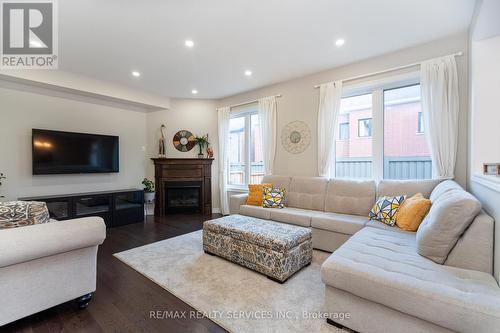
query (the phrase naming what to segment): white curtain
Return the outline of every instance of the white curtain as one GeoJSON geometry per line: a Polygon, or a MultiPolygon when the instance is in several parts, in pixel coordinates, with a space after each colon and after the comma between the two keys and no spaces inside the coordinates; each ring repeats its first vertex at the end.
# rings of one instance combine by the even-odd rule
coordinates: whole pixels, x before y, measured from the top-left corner
{"type": "Polygon", "coordinates": [[[229,214],[229,205],[227,191],[228,178],[229,166],[229,131],[230,111],[230,107],[224,107],[217,109],[218,115],[218,129],[219,151],[219,158],[218,162],[219,172],[219,183],[220,197],[221,213],[225,215],[229,214]]]}
{"type": "Polygon", "coordinates": [[[432,59],[421,64],[421,87],[422,105],[424,124],[424,131],[430,147],[433,169],[433,177],[440,179],[449,179],[454,178],[454,173],[458,144],[458,120],[459,112],[458,79],[456,63],[454,56],[447,56],[440,58],[432,59]]]}
{"type": "Polygon", "coordinates": [[[335,150],[335,138],[342,93],[342,81],[337,81],[326,83],[320,85],[320,94],[318,114],[318,174],[322,177],[327,177],[331,174],[335,175],[335,166],[334,162],[335,150]]]}
{"type": "Polygon", "coordinates": [[[264,169],[266,175],[270,175],[273,174],[277,140],[276,136],[277,106],[276,97],[274,96],[258,99],[258,110],[261,133],[261,138],[263,155],[264,169]]]}

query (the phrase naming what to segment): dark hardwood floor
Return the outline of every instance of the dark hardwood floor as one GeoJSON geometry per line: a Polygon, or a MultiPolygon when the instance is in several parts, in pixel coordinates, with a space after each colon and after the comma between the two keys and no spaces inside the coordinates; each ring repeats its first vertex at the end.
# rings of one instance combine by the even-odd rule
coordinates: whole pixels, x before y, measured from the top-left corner
{"type": "Polygon", "coordinates": [[[0,332],[226,332],[210,320],[205,318],[197,319],[150,319],[150,311],[195,311],[194,309],[162,288],[116,259],[112,255],[118,252],[201,229],[203,220],[202,216],[186,215],[174,215],[163,218],[156,218],[150,217],[143,223],[107,229],[107,237],[103,245],[99,247],[98,256],[97,290],[88,308],[84,310],[78,310],[75,302],[71,301],[7,325],[0,328],[0,332]]]}

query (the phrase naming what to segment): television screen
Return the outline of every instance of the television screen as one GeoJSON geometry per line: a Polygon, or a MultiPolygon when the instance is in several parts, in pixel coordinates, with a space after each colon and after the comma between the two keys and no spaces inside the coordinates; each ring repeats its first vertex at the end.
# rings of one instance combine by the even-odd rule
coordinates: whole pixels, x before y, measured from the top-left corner
{"type": "Polygon", "coordinates": [[[119,138],[115,136],[88,134],[37,129],[32,129],[32,149],[33,175],[52,174],[102,173],[119,172],[119,138]]]}

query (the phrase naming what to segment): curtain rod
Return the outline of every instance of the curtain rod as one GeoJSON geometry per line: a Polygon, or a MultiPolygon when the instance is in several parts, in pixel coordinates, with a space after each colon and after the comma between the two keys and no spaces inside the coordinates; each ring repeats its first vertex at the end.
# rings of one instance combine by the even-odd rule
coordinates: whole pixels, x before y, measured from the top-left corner
{"type": "MultiPolygon", "coordinates": [[[[421,62],[417,62],[401,66],[391,68],[375,72],[360,75],[340,80],[344,82],[356,80],[359,79],[376,75],[383,74],[389,72],[395,71],[412,67],[420,65],[420,64],[425,61],[419,61],[421,62]]],[[[462,56],[464,52],[460,51],[449,55],[453,56],[462,56]]],[[[314,88],[318,88],[322,85],[320,84],[314,86],[314,88]]],[[[325,82],[321,84],[324,84],[329,82],[325,82]]]]}
{"type": "MultiPolygon", "coordinates": [[[[233,108],[245,105],[250,104],[257,102],[258,102],[258,99],[254,100],[252,100],[243,102],[241,103],[235,104],[228,106],[231,108],[233,108]]],[[[268,96],[270,97],[274,97],[279,98],[283,96],[280,94],[276,94],[278,95],[268,96]]]]}

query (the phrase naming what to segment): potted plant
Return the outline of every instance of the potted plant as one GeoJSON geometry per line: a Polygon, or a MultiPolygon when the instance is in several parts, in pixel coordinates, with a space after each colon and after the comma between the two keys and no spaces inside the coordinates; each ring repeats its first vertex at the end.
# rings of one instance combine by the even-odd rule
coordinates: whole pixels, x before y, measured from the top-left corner
{"type": "Polygon", "coordinates": [[[143,187],[144,185],[144,189],[145,201],[148,202],[153,202],[155,198],[155,186],[154,182],[146,178],[144,178],[142,182],[143,187]]]}
{"type": "Polygon", "coordinates": [[[198,158],[202,158],[204,157],[203,150],[205,146],[206,148],[209,144],[208,138],[208,134],[205,135],[200,137],[196,136],[195,139],[195,141],[199,148],[199,151],[198,158]]]}

